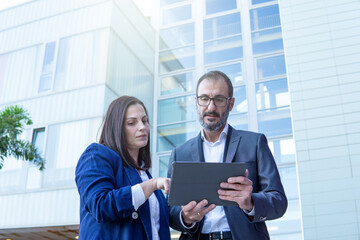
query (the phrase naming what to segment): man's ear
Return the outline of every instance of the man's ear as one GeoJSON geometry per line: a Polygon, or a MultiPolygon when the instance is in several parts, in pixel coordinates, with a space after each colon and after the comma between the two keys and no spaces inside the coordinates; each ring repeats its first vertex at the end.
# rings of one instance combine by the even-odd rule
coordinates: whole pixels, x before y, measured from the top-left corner
{"type": "Polygon", "coordinates": [[[230,104],[229,111],[231,111],[233,107],[235,102],[235,98],[233,96],[230,100],[230,104]]]}

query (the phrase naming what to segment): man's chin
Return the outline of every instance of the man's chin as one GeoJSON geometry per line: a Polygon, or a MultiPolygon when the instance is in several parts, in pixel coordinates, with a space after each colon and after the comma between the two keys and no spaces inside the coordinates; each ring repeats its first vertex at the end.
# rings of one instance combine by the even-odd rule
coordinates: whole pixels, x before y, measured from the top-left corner
{"type": "Polygon", "coordinates": [[[218,122],[215,123],[213,122],[211,123],[205,123],[203,126],[204,129],[208,131],[217,131],[221,126],[220,127],[218,122]]]}

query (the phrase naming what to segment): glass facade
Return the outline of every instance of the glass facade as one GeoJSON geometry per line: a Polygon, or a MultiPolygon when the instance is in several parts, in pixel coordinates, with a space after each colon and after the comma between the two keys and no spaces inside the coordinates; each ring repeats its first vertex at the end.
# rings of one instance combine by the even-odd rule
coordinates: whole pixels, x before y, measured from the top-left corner
{"type": "Polygon", "coordinates": [[[270,148],[276,160],[289,201],[289,207],[287,213],[281,218],[267,224],[272,239],[301,239],[301,219],[295,162],[295,145],[293,139],[289,92],[287,80],[280,19],[277,1],[270,0],[235,1],[202,0],[201,7],[198,1],[195,8],[195,1],[162,1],[160,6],[162,15],[159,33],[159,53],[158,90],[155,90],[155,100],[157,104],[157,121],[155,127],[157,133],[155,157],[159,160],[159,176],[166,176],[169,157],[172,149],[198,134],[200,129],[197,119],[196,107],[194,98],[197,80],[204,72],[212,70],[221,70],[230,77],[234,87],[235,106],[229,116],[228,122],[237,129],[249,130],[263,133],[267,136],[270,148]],[[181,19],[177,14],[182,11],[181,19]]]}

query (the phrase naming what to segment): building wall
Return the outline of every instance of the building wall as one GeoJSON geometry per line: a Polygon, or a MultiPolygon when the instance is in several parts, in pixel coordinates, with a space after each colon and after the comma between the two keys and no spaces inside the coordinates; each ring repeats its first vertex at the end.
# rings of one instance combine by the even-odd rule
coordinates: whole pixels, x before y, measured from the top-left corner
{"type": "Polygon", "coordinates": [[[296,146],[304,235],[304,239],[354,239],[358,240],[360,235],[360,92],[360,2],[353,0],[331,1],[320,0],[316,1],[302,0],[279,0],[282,23],[293,119],[294,134],[296,146]]]}
{"type": "Polygon", "coordinates": [[[131,1],[107,0],[56,1],[40,0],[27,3],[11,9],[0,12],[0,109],[8,105],[18,104],[28,110],[34,124],[25,128],[21,138],[30,141],[34,138],[36,130],[41,130],[41,142],[34,142],[42,152],[46,161],[46,169],[42,172],[27,163],[10,158],[6,159],[0,175],[0,216],[4,216],[0,221],[0,233],[17,232],[11,229],[35,227],[79,225],[79,199],[74,180],[75,166],[81,154],[90,143],[98,140],[98,132],[108,106],[112,100],[121,95],[136,95],[142,99],[152,114],[154,53],[154,30],[131,1]]]}

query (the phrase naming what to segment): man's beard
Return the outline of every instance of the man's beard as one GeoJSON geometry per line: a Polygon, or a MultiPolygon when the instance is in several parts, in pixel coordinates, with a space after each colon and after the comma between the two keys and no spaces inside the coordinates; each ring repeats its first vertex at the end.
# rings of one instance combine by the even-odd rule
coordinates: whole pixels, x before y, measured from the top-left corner
{"type": "Polygon", "coordinates": [[[201,113],[200,114],[199,109],[197,109],[198,117],[200,124],[205,130],[210,131],[216,131],[218,130],[226,124],[228,116],[230,111],[229,110],[230,105],[228,105],[227,109],[223,114],[221,117],[220,116],[217,112],[208,112],[210,111],[205,112],[202,116],[201,113]],[[219,122],[209,123],[205,123],[204,121],[204,117],[210,114],[216,116],[216,117],[220,117],[219,122]]]}

